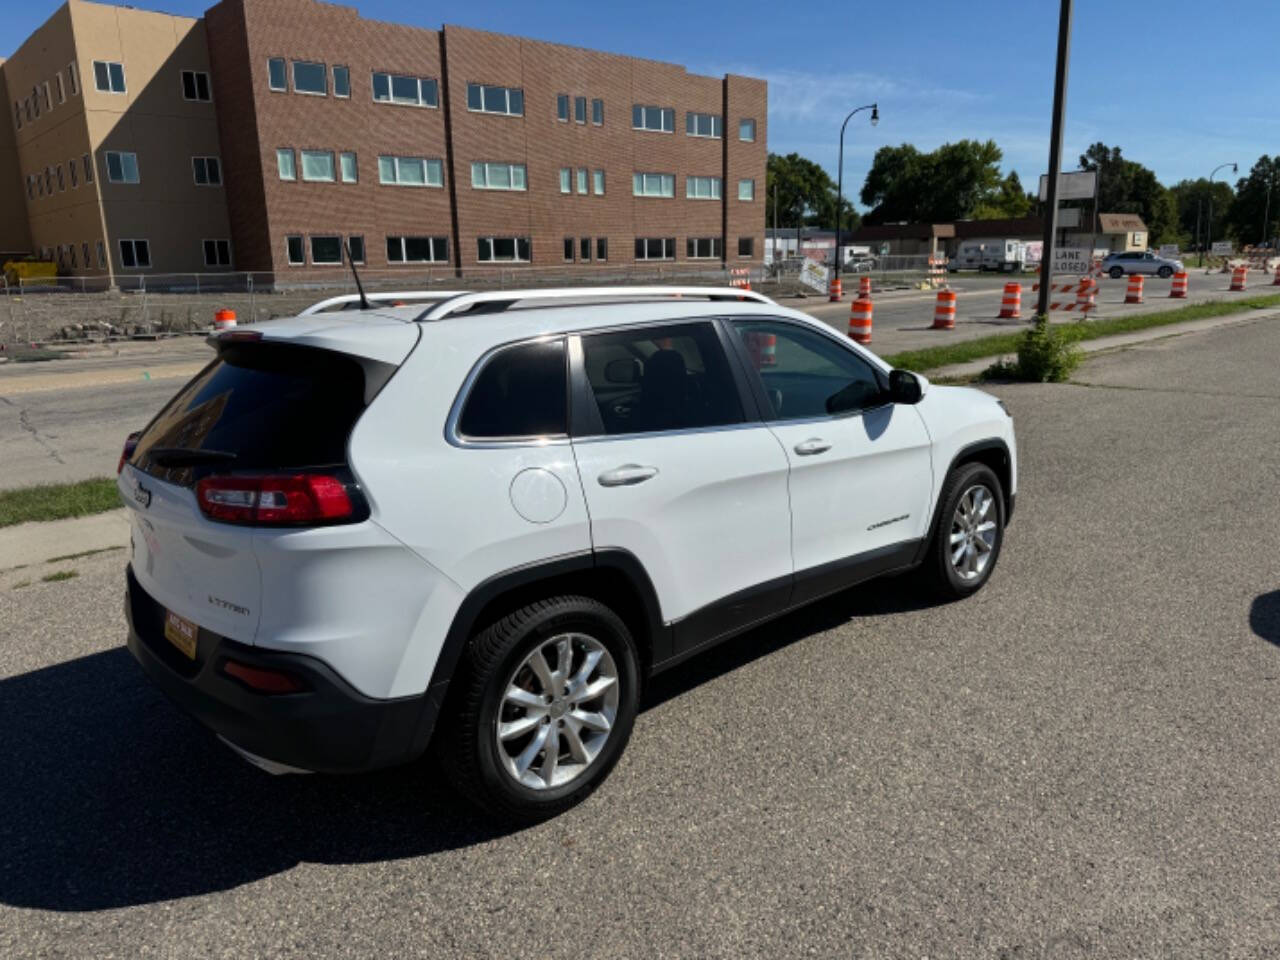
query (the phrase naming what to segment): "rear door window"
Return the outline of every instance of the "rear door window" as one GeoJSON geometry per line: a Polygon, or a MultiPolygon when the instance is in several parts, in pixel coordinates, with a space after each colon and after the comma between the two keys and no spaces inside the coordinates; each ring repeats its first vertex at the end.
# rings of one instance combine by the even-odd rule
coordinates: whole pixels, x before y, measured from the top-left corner
{"type": "MultiPolygon", "coordinates": [[[[190,486],[203,473],[345,465],[349,433],[366,405],[366,367],[348,355],[320,349],[262,342],[224,345],[217,358],[176,395],[144,432],[130,461],[136,468],[167,482],[190,486]],[[204,462],[171,464],[183,456],[173,451],[201,451],[204,462]]],[[[383,364],[373,364],[372,377],[385,379],[391,368],[383,364]]]]}
{"type": "Polygon", "coordinates": [[[606,435],[706,428],[743,422],[744,414],[738,390],[716,332],[710,323],[653,326],[612,333],[582,336],[586,377],[606,435]]]}
{"type": "Polygon", "coordinates": [[[467,439],[500,440],[567,436],[568,381],[564,339],[556,339],[519,344],[499,350],[487,360],[475,380],[465,400],[458,422],[457,432],[467,439]]]}

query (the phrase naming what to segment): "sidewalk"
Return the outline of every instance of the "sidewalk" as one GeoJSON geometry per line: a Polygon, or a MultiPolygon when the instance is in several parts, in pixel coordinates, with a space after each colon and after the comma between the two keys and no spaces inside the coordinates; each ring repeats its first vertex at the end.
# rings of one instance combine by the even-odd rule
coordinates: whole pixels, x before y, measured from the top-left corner
{"type": "Polygon", "coordinates": [[[25,523],[0,529],[0,573],[22,566],[32,566],[45,563],[53,558],[112,548],[127,548],[129,541],[129,525],[124,507],[104,513],[55,521],[25,523]]]}

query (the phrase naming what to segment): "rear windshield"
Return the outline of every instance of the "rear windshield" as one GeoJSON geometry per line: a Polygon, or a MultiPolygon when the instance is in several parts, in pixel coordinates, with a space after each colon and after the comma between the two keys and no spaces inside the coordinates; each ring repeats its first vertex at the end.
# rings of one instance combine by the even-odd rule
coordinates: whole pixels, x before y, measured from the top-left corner
{"type": "Polygon", "coordinates": [[[164,481],[188,486],[205,473],[346,465],[346,444],[354,423],[365,408],[365,371],[358,361],[344,354],[292,345],[248,343],[223,346],[218,358],[186,385],[145,430],[130,461],[134,466],[164,481]],[[160,459],[175,460],[174,451],[194,450],[234,455],[193,464],[155,462],[153,452],[164,451],[160,459]]]}

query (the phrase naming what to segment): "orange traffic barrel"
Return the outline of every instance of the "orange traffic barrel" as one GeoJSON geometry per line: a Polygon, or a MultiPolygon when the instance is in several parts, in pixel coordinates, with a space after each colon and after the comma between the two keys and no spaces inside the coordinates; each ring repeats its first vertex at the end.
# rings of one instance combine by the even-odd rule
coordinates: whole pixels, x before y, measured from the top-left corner
{"type": "Polygon", "coordinates": [[[957,296],[956,292],[946,289],[940,289],[937,294],[934,319],[932,329],[954,329],[955,325],[957,296]]]}
{"type": "Polygon", "coordinates": [[[872,339],[873,313],[873,302],[869,296],[861,296],[852,302],[848,331],[848,336],[855,342],[861,344],[869,344],[872,339]]]}
{"type": "Polygon", "coordinates": [[[1247,286],[1247,278],[1248,268],[1245,266],[1238,266],[1233,268],[1230,286],[1230,291],[1245,291],[1247,286]]]}
{"type": "MultiPolygon", "coordinates": [[[[859,295],[863,297],[870,297],[872,294],[872,281],[870,275],[864,275],[859,278],[859,295]]],[[[1277,271],[1277,277],[1280,278],[1280,268],[1277,271]]]]}
{"type": "Polygon", "coordinates": [[[1277,266],[1274,277],[1273,282],[1273,286],[1280,286],[1280,266],[1277,266]]]}
{"type": "MultiPolygon", "coordinates": [[[[1173,275],[1170,298],[1186,299],[1188,295],[1189,278],[1187,271],[1178,272],[1173,275]]],[[[1280,270],[1277,270],[1277,284],[1280,284],[1280,270]]]]}
{"type": "Polygon", "coordinates": [[[1142,304],[1144,301],[1143,293],[1144,287],[1144,279],[1142,275],[1136,274],[1130,275],[1124,303],[1129,304],[1142,304]]]}
{"type": "Polygon", "coordinates": [[[1096,296],[1098,288],[1097,279],[1086,276],[1080,282],[1076,292],[1076,308],[1083,313],[1096,309],[1096,296]]]}
{"type": "Polygon", "coordinates": [[[229,329],[236,326],[236,315],[235,311],[228,309],[221,309],[215,312],[214,323],[214,328],[219,331],[229,329]]]}
{"type": "Polygon", "coordinates": [[[838,277],[833,277],[829,285],[829,298],[830,302],[836,302],[842,300],[842,280],[838,277]]]}
{"type": "Polygon", "coordinates": [[[1022,288],[1020,282],[1009,282],[1004,285],[1001,308],[998,317],[1002,319],[1021,319],[1021,294],[1022,288]]]}

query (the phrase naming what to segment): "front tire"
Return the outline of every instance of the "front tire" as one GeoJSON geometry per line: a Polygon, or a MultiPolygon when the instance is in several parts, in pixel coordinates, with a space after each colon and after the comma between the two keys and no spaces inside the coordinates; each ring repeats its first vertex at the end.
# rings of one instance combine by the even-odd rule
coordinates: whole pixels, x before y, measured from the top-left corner
{"type": "Polygon", "coordinates": [[[533,823],[558,814],[581,801],[608,775],[629,739],[639,702],[639,666],[634,641],[622,620],[604,604],[585,596],[561,596],[524,606],[472,637],[454,683],[460,684],[445,725],[442,753],[445,767],[459,793],[503,820],[533,823]]]}
{"type": "Polygon", "coordinates": [[[979,462],[959,466],[945,481],[939,500],[940,505],[933,535],[922,571],[933,592],[943,600],[959,600],[974,594],[986,583],[995,567],[1002,546],[1005,516],[1004,494],[999,479],[989,467],[979,462]]]}
{"type": "Polygon", "coordinates": [[[1169,279],[1174,272],[1172,268],[1167,266],[1164,266],[1158,269],[1158,276],[1162,279],[1169,279]]]}
{"type": "Polygon", "coordinates": [[[1109,276],[1113,279],[1119,279],[1123,277],[1124,271],[1122,267],[1114,266],[1109,271],[1109,276]]]}

